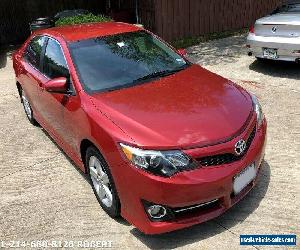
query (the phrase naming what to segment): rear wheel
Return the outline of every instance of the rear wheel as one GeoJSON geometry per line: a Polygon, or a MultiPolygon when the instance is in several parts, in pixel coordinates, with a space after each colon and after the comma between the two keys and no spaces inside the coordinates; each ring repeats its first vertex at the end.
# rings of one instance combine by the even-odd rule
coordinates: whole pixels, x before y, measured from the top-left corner
{"type": "Polygon", "coordinates": [[[32,109],[29,101],[23,89],[21,89],[21,98],[24,110],[27,117],[31,124],[36,125],[37,125],[37,123],[35,119],[34,118],[32,109]]]}
{"type": "Polygon", "coordinates": [[[120,203],[119,199],[114,183],[113,178],[111,174],[108,166],[103,157],[95,147],[92,146],[87,149],[86,156],[86,166],[88,171],[88,175],[94,192],[98,201],[103,209],[110,217],[114,218],[120,216],[120,203]]]}

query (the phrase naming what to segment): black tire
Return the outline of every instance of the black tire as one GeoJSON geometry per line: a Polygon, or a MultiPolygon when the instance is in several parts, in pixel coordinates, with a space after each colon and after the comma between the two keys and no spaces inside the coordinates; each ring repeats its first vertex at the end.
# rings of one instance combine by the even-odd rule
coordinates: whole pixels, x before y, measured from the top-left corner
{"type": "Polygon", "coordinates": [[[26,116],[31,124],[35,126],[38,126],[38,124],[34,117],[30,102],[29,101],[27,98],[27,97],[23,89],[21,88],[20,94],[21,100],[24,110],[26,116]],[[24,103],[28,102],[27,103],[27,104],[24,103]],[[26,106],[27,105],[29,106],[26,106]]]}
{"type": "Polygon", "coordinates": [[[87,149],[86,153],[85,164],[87,171],[89,180],[95,195],[99,203],[102,208],[110,217],[115,218],[116,218],[120,216],[120,202],[117,191],[116,190],[113,178],[109,169],[108,165],[101,154],[100,153],[98,149],[93,146],[91,146],[87,149]],[[92,156],[96,157],[101,164],[102,170],[106,173],[109,180],[109,184],[108,185],[112,195],[112,205],[108,207],[101,199],[98,194],[93,183],[92,177],[90,171],[90,159],[92,156]]]}
{"type": "Polygon", "coordinates": [[[256,57],[256,60],[260,62],[265,62],[269,59],[264,58],[256,57]]]}

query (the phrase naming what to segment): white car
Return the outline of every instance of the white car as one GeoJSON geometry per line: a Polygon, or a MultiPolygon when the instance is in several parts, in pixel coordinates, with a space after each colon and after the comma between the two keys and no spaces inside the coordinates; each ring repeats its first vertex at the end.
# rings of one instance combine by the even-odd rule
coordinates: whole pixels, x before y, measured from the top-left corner
{"type": "Polygon", "coordinates": [[[278,8],[270,15],[257,20],[254,26],[250,28],[249,34],[247,38],[248,55],[258,58],[277,60],[300,62],[300,0],[288,3],[278,8]]]}

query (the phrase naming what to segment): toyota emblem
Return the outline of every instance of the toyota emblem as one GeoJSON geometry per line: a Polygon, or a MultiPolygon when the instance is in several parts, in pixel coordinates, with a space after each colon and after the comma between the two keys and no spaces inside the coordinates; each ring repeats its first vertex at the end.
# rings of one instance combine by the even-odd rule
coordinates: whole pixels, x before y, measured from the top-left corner
{"type": "Polygon", "coordinates": [[[238,141],[235,145],[235,152],[238,156],[243,154],[246,148],[246,144],[245,140],[242,139],[238,141]]]}

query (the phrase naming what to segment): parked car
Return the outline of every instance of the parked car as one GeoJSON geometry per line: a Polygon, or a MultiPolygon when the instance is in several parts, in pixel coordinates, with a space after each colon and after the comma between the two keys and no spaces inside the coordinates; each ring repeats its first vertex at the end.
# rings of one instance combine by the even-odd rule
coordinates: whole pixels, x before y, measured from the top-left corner
{"type": "Polygon", "coordinates": [[[61,18],[71,17],[76,16],[89,14],[90,13],[88,10],[80,9],[74,9],[72,10],[65,10],[57,13],[52,17],[41,17],[36,19],[29,24],[30,29],[31,33],[39,29],[43,29],[50,28],[55,26],[55,22],[61,18]]]}
{"type": "Polygon", "coordinates": [[[249,50],[248,54],[251,56],[253,55],[258,58],[287,61],[300,62],[300,1],[294,1],[277,8],[271,15],[257,20],[254,26],[250,28],[250,31],[247,40],[247,46],[249,50]]]}
{"type": "Polygon", "coordinates": [[[13,56],[13,64],[16,76],[16,83],[27,118],[34,124],[39,123],[75,163],[88,177],[97,198],[104,211],[112,217],[122,216],[144,233],[155,234],[166,232],[186,227],[209,220],[223,213],[246,195],[256,183],[258,175],[261,170],[266,140],[267,123],[257,98],[239,86],[230,81],[188,61],[184,56],[185,50],[177,51],[156,36],[140,27],[123,23],[108,22],[72,26],[56,27],[35,32],[13,56]]]}

